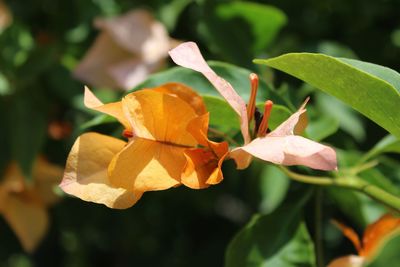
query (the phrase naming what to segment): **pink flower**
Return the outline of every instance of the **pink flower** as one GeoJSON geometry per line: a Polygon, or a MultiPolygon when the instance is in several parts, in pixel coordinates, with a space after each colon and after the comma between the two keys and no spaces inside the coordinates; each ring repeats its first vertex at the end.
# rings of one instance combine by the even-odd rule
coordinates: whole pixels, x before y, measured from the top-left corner
{"type": "Polygon", "coordinates": [[[260,125],[255,133],[253,133],[254,138],[252,141],[249,132],[249,124],[254,114],[255,98],[257,87],[258,79],[256,75],[251,76],[252,84],[252,95],[247,108],[245,102],[237,93],[229,83],[219,76],[208,66],[196,44],[192,42],[187,42],[178,46],[169,52],[172,59],[176,64],[202,73],[214,86],[236,112],[239,116],[241,121],[241,130],[245,144],[243,146],[235,148],[230,152],[230,157],[234,159],[237,165],[238,169],[244,169],[249,165],[253,156],[265,161],[271,162],[275,164],[289,165],[302,165],[321,170],[337,170],[336,152],[331,148],[295,134],[297,128],[301,126],[301,117],[305,112],[305,106],[307,101],[302,105],[298,111],[293,114],[284,122],[271,132],[267,134],[269,114],[272,108],[272,101],[266,101],[264,114],[260,125]]]}
{"type": "Polygon", "coordinates": [[[127,90],[132,88],[147,78],[149,74],[158,70],[163,64],[167,56],[168,50],[172,47],[175,42],[168,35],[168,33],[162,24],[154,19],[150,13],[144,10],[133,10],[121,16],[108,19],[97,19],[94,23],[95,27],[101,31],[94,43],[74,71],[74,76],[83,81],[95,86],[101,87],[120,88],[127,90]]]}

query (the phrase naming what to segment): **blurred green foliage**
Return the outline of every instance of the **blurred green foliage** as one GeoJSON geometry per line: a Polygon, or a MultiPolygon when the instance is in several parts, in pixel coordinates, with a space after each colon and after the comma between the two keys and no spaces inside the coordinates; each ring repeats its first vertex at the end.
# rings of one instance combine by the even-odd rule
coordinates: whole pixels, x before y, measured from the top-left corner
{"type": "MultiPolygon", "coordinates": [[[[399,19],[400,2],[395,0],[375,1],[314,0],[298,1],[283,0],[257,1],[250,3],[246,1],[179,0],[167,1],[155,0],[141,1],[108,0],[68,1],[40,0],[5,0],[13,15],[13,23],[0,33],[0,173],[11,160],[17,160],[29,178],[33,159],[39,154],[44,154],[50,161],[63,165],[74,140],[81,132],[90,130],[117,135],[121,133],[113,121],[85,109],[82,104],[83,84],[72,77],[71,72],[90,46],[97,34],[92,24],[94,18],[121,14],[133,8],[148,8],[166,26],[173,38],[198,42],[207,59],[224,61],[259,72],[263,82],[260,88],[260,101],[271,98],[284,109],[294,111],[308,94],[312,96],[308,111],[310,118],[310,127],[306,133],[310,138],[327,142],[340,149],[339,160],[342,167],[354,166],[387,132],[342,103],[289,76],[252,64],[252,59],[272,57],[288,52],[320,52],[339,57],[356,58],[400,70],[399,19]],[[73,132],[60,140],[49,133],[49,126],[54,123],[70,125],[73,132]]],[[[313,187],[291,182],[278,169],[256,162],[246,171],[236,171],[233,162],[224,163],[224,181],[220,185],[199,191],[183,188],[147,193],[139,203],[129,210],[119,211],[68,197],[51,209],[51,225],[48,235],[34,254],[28,255],[24,253],[15,236],[3,219],[0,219],[0,266],[20,267],[37,266],[223,266],[226,248],[233,237],[250,219],[253,214],[260,212],[250,223],[267,222],[261,230],[272,234],[276,230],[284,236],[289,232],[297,232],[284,254],[298,249],[299,242],[310,243],[318,235],[315,231],[315,201],[319,201],[323,211],[321,224],[326,263],[332,258],[355,252],[348,241],[328,223],[331,218],[339,219],[355,227],[359,232],[386,210],[383,206],[356,192],[334,188],[324,190],[323,199],[306,198],[294,212],[279,206],[283,203],[295,201],[298,193],[313,187]],[[292,221],[274,228],[281,221],[277,217],[292,221]]],[[[380,153],[387,152],[398,153],[398,141],[389,138],[367,155],[379,158],[379,166],[360,175],[364,178],[399,196],[400,176],[399,155],[380,153]]],[[[189,71],[172,68],[149,78],[142,86],[154,86],[167,81],[180,81],[186,79],[201,91],[210,89],[205,80],[189,71]]],[[[249,71],[224,63],[217,62],[211,65],[247,99],[249,71]]],[[[117,100],[123,93],[103,89],[95,91],[104,102],[117,100]]],[[[299,260],[313,267],[313,259],[292,259],[299,260]]],[[[247,231],[243,229],[230,246],[235,246],[235,241],[247,231]]],[[[395,240],[391,246],[396,248],[395,240]]]]}

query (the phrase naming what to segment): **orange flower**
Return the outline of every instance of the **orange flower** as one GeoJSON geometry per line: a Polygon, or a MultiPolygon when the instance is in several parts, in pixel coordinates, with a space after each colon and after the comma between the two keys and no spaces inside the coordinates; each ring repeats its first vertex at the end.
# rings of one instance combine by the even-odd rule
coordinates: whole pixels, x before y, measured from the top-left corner
{"type": "Polygon", "coordinates": [[[334,221],[335,224],[354,245],[359,255],[351,255],[339,258],[331,262],[328,267],[360,267],[369,262],[376,256],[387,240],[400,231],[400,218],[397,218],[390,214],[386,214],[374,223],[369,225],[366,229],[363,236],[362,242],[355,231],[344,224],[334,221]]]}
{"type": "Polygon", "coordinates": [[[33,252],[47,231],[49,220],[46,208],[54,203],[58,200],[58,196],[54,194],[53,187],[60,181],[62,174],[62,168],[51,164],[39,157],[36,161],[32,174],[32,183],[27,183],[18,165],[14,162],[9,165],[5,172],[5,176],[0,185],[0,212],[18,237],[25,251],[29,252],[33,252]]]}
{"type": "Polygon", "coordinates": [[[166,59],[168,50],[177,42],[169,38],[168,33],[165,28],[160,22],[156,21],[148,11],[142,10],[133,10],[121,16],[108,19],[97,19],[94,24],[101,31],[94,43],[74,71],[74,75],[79,79],[88,83],[94,86],[115,88],[128,90],[143,81],[149,74],[158,70],[162,66],[166,59]]]}
{"type": "Polygon", "coordinates": [[[85,106],[110,115],[118,119],[125,128],[123,135],[128,139],[128,143],[112,137],[94,133],[86,133],[79,137],[73,146],[68,157],[63,180],[60,186],[66,192],[84,200],[103,204],[112,208],[127,208],[135,204],[145,191],[152,191],[163,190],[183,184],[191,188],[198,189],[205,188],[212,184],[219,183],[223,178],[220,167],[228,151],[227,142],[217,143],[208,140],[207,135],[209,117],[201,97],[191,89],[181,84],[169,83],[153,89],[145,89],[128,94],[119,102],[103,104],[86,88],[85,93],[85,106]]]}

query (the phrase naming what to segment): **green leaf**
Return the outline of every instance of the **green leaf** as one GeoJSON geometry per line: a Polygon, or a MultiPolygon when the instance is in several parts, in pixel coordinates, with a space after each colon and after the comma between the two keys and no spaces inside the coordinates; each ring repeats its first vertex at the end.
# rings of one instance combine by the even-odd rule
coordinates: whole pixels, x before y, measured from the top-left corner
{"type": "Polygon", "coordinates": [[[384,153],[400,153],[400,140],[394,136],[392,135],[388,135],[377,143],[364,157],[368,159],[372,158],[384,153]]]}
{"type": "Polygon", "coordinates": [[[218,127],[221,131],[227,132],[231,130],[237,131],[240,130],[240,123],[239,118],[232,108],[229,105],[226,101],[220,98],[212,96],[203,96],[203,99],[206,106],[207,110],[210,114],[210,125],[218,127]]]}
{"type": "Polygon", "coordinates": [[[400,261],[400,255],[399,251],[400,245],[400,235],[399,233],[394,236],[390,238],[384,246],[379,252],[376,258],[371,263],[366,266],[371,267],[376,267],[391,266],[395,266],[392,264],[399,263],[400,261]]]}
{"type": "Polygon", "coordinates": [[[290,180],[279,168],[274,165],[265,165],[261,172],[260,177],[261,179],[260,184],[260,188],[262,200],[261,199],[260,208],[261,212],[265,214],[271,212],[277,208],[282,202],[285,197],[290,185],[290,180]]]}
{"type": "Polygon", "coordinates": [[[302,209],[311,194],[303,194],[303,196],[295,202],[284,205],[271,214],[265,215],[255,215],[252,219],[234,238],[228,246],[225,259],[225,267],[239,267],[272,266],[276,267],[315,266],[315,257],[313,244],[302,219],[302,209]]]}
{"type": "Polygon", "coordinates": [[[336,58],[322,54],[302,53],[290,53],[278,57],[265,60],[258,59],[253,61],[256,63],[264,64],[276,69],[283,71],[304,81],[319,89],[336,97],[348,104],[396,136],[400,138],[400,122],[398,114],[398,108],[400,104],[400,74],[395,71],[385,67],[352,59],[336,58]]]}
{"type": "Polygon", "coordinates": [[[335,118],[327,116],[322,116],[315,120],[310,120],[306,129],[306,133],[309,138],[316,141],[320,141],[333,134],[338,130],[339,126],[339,122],[335,118]]]}
{"type": "Polygon", "coordinates": [[[365,138],[365,133],[363,124],[361,119],[360,121],[361,116],[348,106],[342,102],[335,98],[329,95],[318,92],[315,96],[316,105],[325,115],[330,116],[336,120],[339,124],[340,129],[341,129],[353,137],[358,141],[363,141],[365,138]]]}
{"type": "Polygon", "coordinates": [[[241,1],[237,1],[221,4],[219,4],[214,1],[206,1],[201,10],[201,19],[198,24],[198,34],[204,39],[208,46],[215,54],[219,54],[223,56],[225,60],[244,66],[251,67],[250,63],[252,58],[257,54],[264,51],[265,49],[275,38],[280,29],[285,25],[287,20],[285,15],[282,11],[275,7],[267,5],[241,1]]]}

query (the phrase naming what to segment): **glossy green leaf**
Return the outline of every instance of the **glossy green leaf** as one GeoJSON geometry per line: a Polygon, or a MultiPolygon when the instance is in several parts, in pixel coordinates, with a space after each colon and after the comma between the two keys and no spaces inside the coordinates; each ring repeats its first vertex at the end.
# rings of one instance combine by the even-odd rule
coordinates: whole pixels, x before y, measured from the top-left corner
{"type": "Polygon", "coordinates": [[[302,266],[307,267],[315,266],[314,246],[302,220],[302,209],[310,194],[305,194],[294,203],[283,205],[273,213],[266,215],[255,215],[252,219],[235,237],[228,246],[225,259],[225,267],[246,267],[265,266],[288,267],[302,266]]]}
{"type": "Polygon", "coordinates": [[[400,102],[400,74],[395,71],[388,68],[377,65],[356,60],[330,57],[322,54],[302,53],[290,53],[278,57],[265,60],[259,59],[254,61],[255,63],[264,64],[276,69],[283,71],[304,81],[327,93],[335,96],[363,114],[396,136],[400,138],[400,120],[398,109],[400,102]]]}
{"type": "Polygon", "coordinates": [[[240,130],[240,123],[239,118],[233,109],[229,105],[226,101],[218,97],[210,96],[203,96],[203,99],[206,106],[207,110],[210,114],[210,125],[216,126],[221,130],[225,132],[232,130],[236,131],[240,130]]]}

